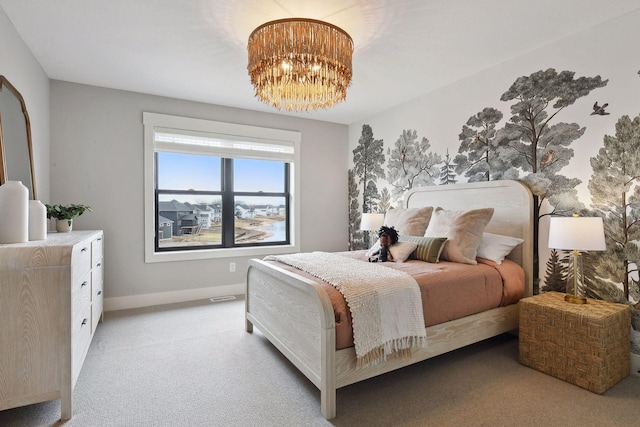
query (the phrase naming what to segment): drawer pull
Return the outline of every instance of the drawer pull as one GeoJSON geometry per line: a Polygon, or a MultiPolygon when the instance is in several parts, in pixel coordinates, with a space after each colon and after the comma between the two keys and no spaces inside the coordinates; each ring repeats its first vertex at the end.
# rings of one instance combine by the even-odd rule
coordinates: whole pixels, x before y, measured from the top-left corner
{"type": "Polygon", "coordinates": [[[86,248],[83,248],[82,247],[81,252],[84,252],[88,250],[88,248],[84,247],[86,248]]]}
{"type": "Polygon", "coordinates": [[[101,241],[103,239],[101,238],[97,238],[97,241],[101,241]]]}
{"type": "Polygon", "coordinates": [[[103,293],[102,292],[101,290],[97,292],[98,297],[99,296],[103,293]]]}
{"type": "Polygon", "coordinates": [[[83,287],[87,285],[88,283],[89,282],[85,281],[81,284],[81,287],[83,287]]]}
{"type": "Polygon", "coordinates": [[[101,263],[97,263],[97,265],[95,266],[100,267],[101,265],[101,263]]]}
{"type": "Polygon", "coordinates": [[[81,326],[83,326],[87,324],[88,320],[87,318],[84,318],[81,324],[81,326]]]}

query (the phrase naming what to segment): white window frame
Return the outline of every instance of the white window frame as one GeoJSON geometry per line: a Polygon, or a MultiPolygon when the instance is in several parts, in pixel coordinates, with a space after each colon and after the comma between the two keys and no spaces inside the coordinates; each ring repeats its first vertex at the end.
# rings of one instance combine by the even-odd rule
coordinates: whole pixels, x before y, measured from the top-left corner
{"type": "MultiPolygon", "coordinates": [[[[301,132],[222,122],[146,112],[143,112],[144,142],[144,219],[145,263],[251,256],[260,256],[296,252],[300,252],[300,175],[299,171],[301,132]],[[254,144],[293,145],[293,159],[290,163],[290,193],[291,197],[289,217],[290,223],[290,244],[282,245],[247,247],[155,252],[155,221],[157,217],[155,210],[155,163],[154,156],[156,149],[155,132],[173,132],[183,134],[199,134],[210,135],[232,141],[248,141],[254,144]]],[[[246,158],[269,159],[271,155],[263,153],[252,155],[240,156],[246,158]]],[[[229,147],[222,147],[219,152],[221,156],[229,153],[222,153],[229,147]]]]}

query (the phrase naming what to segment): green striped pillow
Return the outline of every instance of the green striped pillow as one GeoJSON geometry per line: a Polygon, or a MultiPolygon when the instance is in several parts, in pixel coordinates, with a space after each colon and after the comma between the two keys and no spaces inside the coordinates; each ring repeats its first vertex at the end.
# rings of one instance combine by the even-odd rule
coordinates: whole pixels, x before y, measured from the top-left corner
{"type": "Polygon", "coordinates": [[[403,242],[412,242],[417,244],[417,247],[411,257],[412,259],[416,259],[432,263],[437,263],[447,238],[445,237],[424,237],[400,235],[398,241],[403,242]]]}

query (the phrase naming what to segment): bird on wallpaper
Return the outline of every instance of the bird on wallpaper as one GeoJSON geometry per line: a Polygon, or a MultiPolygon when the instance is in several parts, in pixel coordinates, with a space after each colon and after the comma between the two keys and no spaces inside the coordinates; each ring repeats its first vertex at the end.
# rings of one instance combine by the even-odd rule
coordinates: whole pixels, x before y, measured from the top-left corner
{"type": "Polygon", "coordinates": [[[541,159],[540,164],[540,170],[542,170],[551,164],[555,156],[555,154],[554,150],[550,150],[544,154],[541,159]]]}
{"type": "Polygon", "coordinates": [[[601,106],[599,106],[597,101],[596,101],[593,107],[593,113],[592,111],[591,115],[608,115],[611,113],[606,112],[605,109],[608,105],[608,103],[605,103],[601,106]]]}

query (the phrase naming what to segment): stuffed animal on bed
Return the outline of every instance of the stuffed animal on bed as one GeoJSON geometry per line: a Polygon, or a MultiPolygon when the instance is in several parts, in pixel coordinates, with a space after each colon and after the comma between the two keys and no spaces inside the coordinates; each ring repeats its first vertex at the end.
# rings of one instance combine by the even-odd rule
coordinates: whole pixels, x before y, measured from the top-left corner
{"type": "Polygon", "coordinates": [[[379,251],[375,252],[369,256],[369,262],[385,262],[389,260],[389,246],[390,246],[398,242],[398,233],[393,226],[391,227],[382,226],[378,231],[377,234],[379,238],[379,251]]]}

